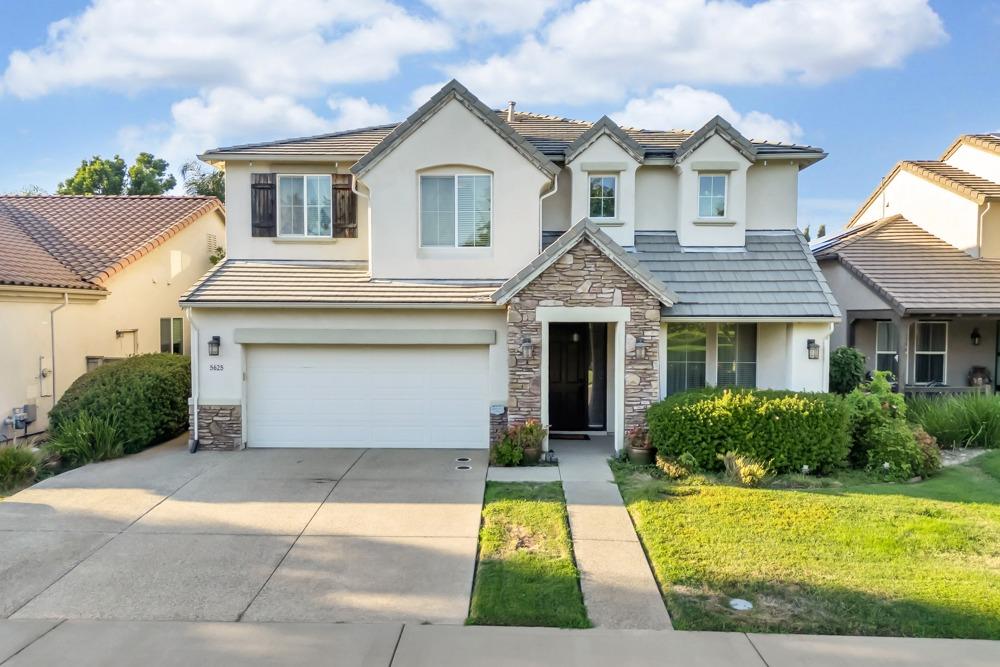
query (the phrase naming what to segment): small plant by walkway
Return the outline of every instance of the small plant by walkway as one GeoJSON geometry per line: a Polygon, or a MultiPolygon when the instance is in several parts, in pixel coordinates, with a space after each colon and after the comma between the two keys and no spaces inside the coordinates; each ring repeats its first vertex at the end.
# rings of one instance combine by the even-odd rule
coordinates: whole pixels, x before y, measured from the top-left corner
{"type": "Polygon", "coordinates": [[[568,527],[565,501],[561,483],[525,483],[487,482],[477,568],[468,623],[482,625],[544,626],[572,628],[585,628],[590,626],[581,594],[578,571],[574,562],[568,527]]]}
{"type": "Polygon", "coordinates": [[[714,476],[695,476],[679,481],[657,479],[630,466],[617,466],[616,477],[651,562],[676,629],[1000,639],[1000,452],[993,452],[920,483],[877,483],[851,472],[839,483],[828,477],[819,489],[788,488],[806,480],[775,479],[771,484],[787,487],[751,489],[727,485],[714,476]],[[728,606],[731,598],[743,598],[754,603],[751,611],[737,611],[728,606]]]}

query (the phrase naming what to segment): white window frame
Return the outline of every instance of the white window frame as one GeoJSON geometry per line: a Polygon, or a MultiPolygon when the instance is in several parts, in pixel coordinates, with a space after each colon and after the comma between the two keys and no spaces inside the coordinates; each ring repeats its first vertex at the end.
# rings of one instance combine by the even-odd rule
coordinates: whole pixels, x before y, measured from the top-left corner
{"type": "Polygon", "coordinates": [[[898,375],[899,364],[898,337],[898,330],[896,337],[897,342],[896,349],[891,350],[887,349],[880,349],[879,344],[879,332],[883,326],[880,325],[886,325],[890,327],[895,327],[895,324],[890,320],[875,320],[875,367],[878,368],[878,359],[880,355],[894,355],[896,369],[895,374],[898,375]]]}
{"type": "MultiPolygon", "coordinates": [[[[588,215],[592,220],[599,221],[616,220],[619,216],[619,206],[618,202],[619,180],[618,174],[614,173],[588,173],[587,204],[587,211],[588,215]],[[591,205],[592,201],[591,189],[593,179],[604,179],[610,177],[613,181],[613,188],[614,216],[590,216],[591,205]]],[[[607,199],[603,197],[600,199],[607,199]]]]}
{"type": "MultiPolygon", "coordinates": [[[[697,215],[698,219],[710,220],[708,219],[720,220],[725,219],[729,213],[728,198],[729,190],[728,186],[729,178],[729,174],[725,173],[705,172],[699,172],[697,184],[697,215]],[[722,215],[717,215],[707,216],[701,215],[701,203],[703,196],[701,193],[701,178],[718,178],[723,178],[723,211],[722,215]]],[[[714,198],[715,194],[710,197],[714,198]]]]}
{"type": "Polygon", "coordinates": [[[948,370],[949,322],[940,320],[918,320],[917,327],[923,324],[944,325],[944,351],[922,351],[918,349],[919,332],[915,327],[913,342],[914,355],[913,372],[914,385],[918,385],[925,386],[937,380],[918,382],[916,381],[917,363],[917,357],[921,355],[926,356],[943,356],[941,384],[947,384],[948,370]]]}
{"type": "Polygon", "coordinates": [[[332,175],[319,173],[279,173],[276,178],[275,185],[276,233],[278,238],[309,239],[319,239],[332,238],[335,213],[332,189],[332,175]],[[308,177],[324,177],[329,181],[330,197],[330,234],[309,234],[308,227],[308,177]],[[303,234],[287,234],[281,232],[281,182],[282,178],[301,178],[303,186],[303,234]]]}
{"type": "Polygon", "coordinates": [[[183,318],[170,316],[171,317],[163,317],[159,318],[161,327],[164,320],[168,320],[170,323],[170,334],[169,351],[163,352],[162,348],[163,344],[162,333],[162,328],[160,332],[160,352],[166,354],[175,354],[184,355],[184,331],[183,318]],[[180,343],[181,347],[180,352],[173,352],[174,343],[179,342],[174,340],[174,326],[175,322],[180,322],[180,343]]]}
{"type": "Polygon", "coordinates": [[[494,180],[493,173],[457,172],[455,173],[434,173],[420,174],[418,180],[418,200],[417,211],[418,223],[417,227],[418,247],[422,249],[451,249],[466,250],[487,249],[492,247],[494,228],[494,180]],[[458,220],[458,194],[457,179],[461,177],[488,177],[490,186],[490,215],[489,244],[482,246],[478,245],[472,246],[459,245],[458,220]],[[422,186],[423,178],[452,178],[454,182],[454,243],[450,245],[423,245],[422,216],[422,186]]]}

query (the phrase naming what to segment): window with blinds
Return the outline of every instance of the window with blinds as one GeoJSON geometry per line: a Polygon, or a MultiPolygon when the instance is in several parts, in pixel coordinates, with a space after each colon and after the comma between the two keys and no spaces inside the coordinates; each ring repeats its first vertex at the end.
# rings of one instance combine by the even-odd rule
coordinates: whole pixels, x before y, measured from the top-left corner
{"type": "Polygon", "coordinates": [[[420,185],[420,233],[421,245],[425,247],[489,247],[491,243],[492,213],[492,175],[470,175],[438,176],[421,176],[420,185]]]}
{"type": "Polygon", "coordinates": [[[719,323],[717,331],[717,387],[733,387],[756,388],[756,365],[757,327],[756,323],[719,323]]]}
{"type": "Polygon", "coordinates": [[[669,323],[667,327],[667,335],[666,350],[667,354],[666,375],[666,391],[668,395],[692,389],[704,387],[706,382],[706,351],[707,337],[705,325],[700,323],[669,323]]]}

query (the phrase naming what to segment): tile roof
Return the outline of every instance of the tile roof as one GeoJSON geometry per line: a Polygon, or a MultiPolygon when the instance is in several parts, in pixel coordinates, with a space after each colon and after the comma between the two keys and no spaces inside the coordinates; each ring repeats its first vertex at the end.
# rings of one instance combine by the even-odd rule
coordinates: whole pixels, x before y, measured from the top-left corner
{"type": "MultiPolygon", "coordinates": [[[[672,307],[661,309],[664,317],[749,318],[835,318],[840,316],[839,308],[803,237],[796,231],[747,231],[745,248],[681,248],[675,232],[636,232],[633,256],[666,286],[676,293],[679,299],[672,307]]],[[[562,232],[544,232],[543,243],[552,243],[562,232]]]]}
{"type": "Polygon", "coordinates": [[[993,152],[1000,153],[1000,134],[996,133],[990,133],[988,134],[973,134],[963,135],[956,139],[942,155],[940,160],[946,160],[962,145],[969,145],[993,152]]]}
{"type": "Polygon", "coordinates": [[[816,245],[813,250],[818,260],[835,259],[883,298],[900,314],[1000,313],[1000,261],[977,259],[954,247],[899,215],[896,215],[855,228],[816,245]]]}
{"type": "Polygon", "coordinates": [[[902,168],[927,179],[942,184],[982,203],[985,198],[1000,197],[1000,184],[955,167],[945,162],[939,161],[926,160],[922,161],[904,161],[900,163],[902,168]]]}
{"type": "MultiPolygon", "coordinates": [[[[396,128],[397,123],[308,137],[216,148],[205,152],[205,159],[221,159],[227,156],[252,155],[265,155],[277,158],[284,156],[339,155],[353,157],[361,157],[377,145],[396,128]]],[[[591,122],[516,110],[512,121],[507,121],[507,110],[494,110],[501,122],[506,123],[544,155],[561,158],[572,143],[592,127],[591,122]]],[[[623,132],[644,149],[647,157],[672,157],[676,149],[695,132],[687,130],[648,130],[622,126],[623,132]]],[[[776,142],[752,141],[758,155],[779,154],[799,154],[816,157],[824,155],[822,150],[814,147],[776,142]]]]}
{"type": "Polygon", "coordinates": [[[182,296],[181,304],[195,306],[218,305],[232,306],[268,304],[286,306],[326,306],[397,305],[401,306],[494,305],[490,297],[499,285],[498,281],[459,282],[424,280],[372,280],[365,264],[323,262],[226,260],[206,275],[182,296]]]}
{"type": "Polygon", "coordinates": [[[194,221],[215,210],[222,212],[221,202],[212,197],[136,196],[0,196],[0,284],[66,288],[100,289],[103,282],[156,247],[194,221]]]}

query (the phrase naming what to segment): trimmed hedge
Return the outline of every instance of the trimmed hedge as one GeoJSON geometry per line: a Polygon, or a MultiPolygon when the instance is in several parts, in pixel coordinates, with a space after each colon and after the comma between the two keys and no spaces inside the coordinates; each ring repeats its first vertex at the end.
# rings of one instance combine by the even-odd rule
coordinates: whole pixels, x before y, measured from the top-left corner
{"type": "Polygon", "coordinates": [[[69,387],[50,412],[50,430],[57,434],[78,420],[83,413],[96,417],[116,420],[125,453],[133,453],[176,436],[186,430],[188,425],[188,398],[190,394],[190,359],[184,356],[165,354],[150,354],[133,357],[111,364],[101,366],[81,376],[69,387]]]}
{"type": "Polygon", "coordinates": [[[720,470],[722,465],[718,456],[731,452],[749,456],[768,465],[773,472],[798,472],[806,465],[813,472],[826,472],[845,464],[850,448],[849,415],[843,398],[834,394],[760,390],[732,390],[704,389],[674,395],[650,407],[646,416],[654,446],[664,457],[678,457],[689,452],[704,470],[720,470]]]}

